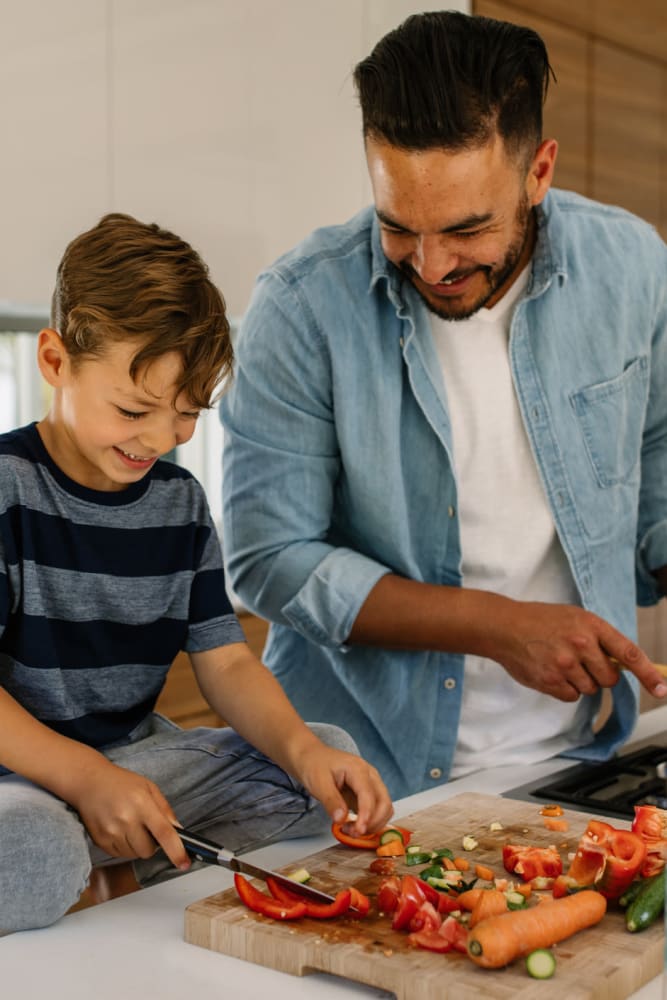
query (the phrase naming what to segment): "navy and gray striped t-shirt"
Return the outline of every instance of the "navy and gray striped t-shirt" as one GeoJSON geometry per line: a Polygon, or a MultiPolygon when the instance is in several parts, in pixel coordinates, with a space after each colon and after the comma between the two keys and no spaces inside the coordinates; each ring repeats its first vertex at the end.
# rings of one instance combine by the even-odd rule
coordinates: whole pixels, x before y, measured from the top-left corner
{"type": "Polygon", "coordinates": [[[144,478],[120,492],[95,492],[72,481],[53,463],[34,424],[0,436],[0,684],[34,716],[58,732],[98,748],[124,738],[152,710],[173,659],[180,650],[202,651],[245,639],[226,593],[220,546],[202,487],[189,472],[169,462],[158,461],[144,478]]]}

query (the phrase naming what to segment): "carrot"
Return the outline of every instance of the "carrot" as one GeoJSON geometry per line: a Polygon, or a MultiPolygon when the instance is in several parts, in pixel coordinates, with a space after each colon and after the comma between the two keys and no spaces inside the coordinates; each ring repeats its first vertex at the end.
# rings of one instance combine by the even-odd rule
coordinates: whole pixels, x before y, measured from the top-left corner
{"type": "Polygon", "coordinates": [[[380,857],[396,857],[405,855],[405,846],[402,841],[397,839],[398,840],[391,840],[384,844],[380,844],[376,849],[376,854],[380,857]]]}
{"type": "Polygon", "coordinates": [[[545,828],[551,831],[562,832],[567,832],[569,828],[569,822],[564,819],[560,819],[545,817],[543,821],[543,824],[545,828]]]}
{"type": "Polygon", "coordinates": [[[540,814],[544,816],[551,817],[555,817],[562,816],[564,811],[560,805],[556,804],[552,804],[550,805],[546,805],[540,810],[540,814]]]}
{"type": "Polygon", "coordinates": [[[468,942],[468,954],[476,964],[486,968],[500,968],[536,949],[549,947],[583,929],[598,923],[605,914],[607,903],[602,894],[592,890],[583,890],[578,893],[542,903],[538,906],[513,911],[481,921],[470,934],[468,942]]]}
{"type": "Polygon", "coordinates": [[[460,893],[457,898],[461,908],[470,911],[472,911],[479,898],[480,894],[486,891],[480,887],[476,888],[471,888],[460,893]]]}
{"type": "Polygon", "coordinates": [[[474,870],[476,876],[481,879],[489,881],[493,881],[494,877],[494,873],[493,870],[486,866],[481,864],[476,864],[474,870]]]}
{"type": "Polygon", "coordinates": [[[466,859],[462,857],[455,857],[453,862],[456,870],[465,871],[469,870],[470,866],[470,862],[466,859]]]}
{"type": "Polygon", "coordinates": [[[527,899],[530,897],[533,888],[530,882],[515,884],[514,890],[522,895],[527,899]]]}
{"type": "Polygon", "coordinates": [[[495,889],[487,889],[481,891],[479,897],[472,910],[468,926],[472,928],[479,924],[482,920],[508,912],[508,906],[505,894],[499,890],[495,889]]]}
{"type": "Polygon", "coordinates": [[[440,859],[440,863],[443,868],[450,871],[459,870],[458,865],[454,860],[449,858],[445,856],[440,859]]]}

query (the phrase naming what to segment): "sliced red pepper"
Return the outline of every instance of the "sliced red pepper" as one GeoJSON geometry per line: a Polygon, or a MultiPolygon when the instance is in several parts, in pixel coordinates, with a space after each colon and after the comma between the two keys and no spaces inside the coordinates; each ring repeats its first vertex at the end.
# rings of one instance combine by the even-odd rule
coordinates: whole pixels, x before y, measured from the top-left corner
{"type": "Polygon", "coordinates": [[[349,888],[339,891],[331,903],[320,903],[300,896],[279,883],[271,877],[267,877],[267,886],[271,894],[275,899],[288,905],[297,902],[303,902],[306,907],[306,916],[316,918],[324,918],[337,917],[349,910],[351,903],[351,892],[349,888]]]}
{"type": "Polygon", "coordinates": [[[362,917],[366,916],[370,908],[370,898],[355,887],[350,887],[351,899],[350,907],[356,912],[356,914],[350,914],[362,917]]]}
{"type": "Polygon", "coordinates": [[[399,826],[394,825],[387,827],[383,830],[376,833],[361,835],[351,835],[346,833],[343,828],[347,823],[337,823],[333,822],[331,829],[333,836],[340,842],[347,846],[365,849],[376,849],[380,846],[382,834],[389,830],[395,830],[399,832],[403,840],[403,846],[409,844],[412,835],[411,831],[399,826]]]}
{"type": "Polygon", "coordinates": [[[567,873],[559,877],[554,884],[553,894],[557,897],[586,888],[593,888],[610,900],[620,897],[641,870],[646,854],[646,846],[638,835],[630,831],[617,829],[606,823],[598,820],[590,820],[577,848],[573,861],[567,873]]]}
{"type": "Polygon", "coordinates": [[[648,877],[658,873],[663,870],[667,856],[667,811],[658,807],[649,805],[635,806],[635,816],[632,826],[632,832],[638,835],[646,845],[646,856],[642,866],[641,873],[642,877],[648,877]]]}
{"type": "Polygon", "coordinates": [[[507,844],[503,846],[503,863],[506,870],[511,873],[520,875],[523,882],[531,881],[536,878],[555,878],[561,874],[563,868],[561,856],[555,848],[540,848],[532,846],[526,846],[507,844]]]}
{"type": "Polygon", "coordinates": [[[306,915],[306,907],[305,902],[285,903],[263,893],[257,889],[241,874],[234,873],[234,882],[237,893],[244,904],[250,909],[273,919],[284,920],[297,919],[306,915]]]}

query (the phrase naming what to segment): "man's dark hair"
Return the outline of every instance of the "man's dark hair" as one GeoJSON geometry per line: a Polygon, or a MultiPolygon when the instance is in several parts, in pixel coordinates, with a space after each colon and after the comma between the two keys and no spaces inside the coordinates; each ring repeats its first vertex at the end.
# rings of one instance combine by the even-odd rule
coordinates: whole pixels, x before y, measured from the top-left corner
{"type": "Polygon", "coordinates": [[[525,27],[480,16],[472,16],[450,11],[414,14],[379,41],[369,56],[358,64],[353,74],[362,110],[364,135],[407,150],[443,149],[458,150],[477,147],[488,141],[496,130],[504,140],[509,153],[532,155],[542,139],[542,111],[551,72],[545,45],[538,33],[525,27]]]}

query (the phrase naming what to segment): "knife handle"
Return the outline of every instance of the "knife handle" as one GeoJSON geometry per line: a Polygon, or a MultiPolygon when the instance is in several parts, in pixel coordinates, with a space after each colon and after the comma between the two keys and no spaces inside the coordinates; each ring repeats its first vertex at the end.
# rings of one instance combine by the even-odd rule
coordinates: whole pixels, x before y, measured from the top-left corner
{"type": "Polygon", "coordinates": [[[199,834],[180,827],[174,827],[188,854],[196,859],[206,863],[222,865],[229,868],[233,857],[232,853],[226,851],[221,845],[199,834]]]}

